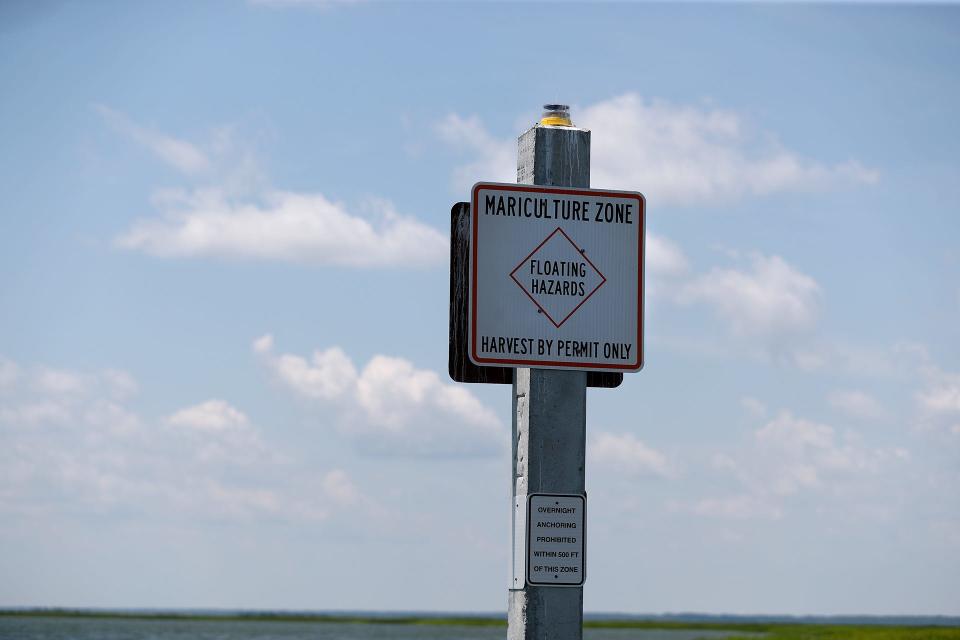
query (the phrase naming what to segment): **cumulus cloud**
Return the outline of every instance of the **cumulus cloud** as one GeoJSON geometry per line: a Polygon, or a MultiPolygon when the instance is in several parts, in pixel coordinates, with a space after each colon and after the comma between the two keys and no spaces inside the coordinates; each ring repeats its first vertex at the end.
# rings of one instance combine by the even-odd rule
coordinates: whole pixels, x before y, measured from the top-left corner
{"type": "Polygon", "coordinates": [[[943,371],[929,363],[922,370],[922,374],[926,380],[925,387],[914,394],[914,399],[919,414],[918,423],[920,429],[942,431],[960,437],[960,374],[943,371]]]}
{"type": "Polygon", "coordinates": [[[405,359],[380,355],[374,356],[362,369],[358,369],[344,352],[337,347],[314,352],[309,359],[292,354],[273,354],[273,339],[265,336],[254,341],[253,347],[281,383],[303,397],[322,401],[337,413],[340,432],[352,439],[362,452],[380,455],[438,456],[468,456],[489,455],[501,452],[507,443],[505,430],[494,413],[463,387],[444,382],[434,371],[418,369],[405,359]]]}
{"type": "Polygon", "coordinates": [[[703,516],[730,519],[780,519],[783,515],[783,510],[775,504],[771,504],[765,497],[761,496],[744,494],[717,498],[707,498],[695,502],[689,510],[693,513],[703,516]]]}
{"type": "Polygon", "coordinates": [[[362,497],[361,493],[345,471],[337,468],[326,473],[323,478],[321,486],[326,495],[339,504],[348,505],[354,505],[361,501],[362,497]]]}
{"type": "Polygon", "coordinates": [[[14,375],[10,380],[10,386],[18,379],[22,378],[29,383],[33,391],[52,396],[79,396],[94,391],[106,394],[115,398],[124,398],[135,394],[138,389],[137,382],[130,373],[119,369],[105,369],[98,371],[81,371],[44,366],[33,367],[28,371],[26,376],[22,376],[20,367],[12,363],[14,375]]]}
{"type": "Polygon", "coordinates": [[[677,244],[666,238],[657,234],[647,233],[645,240],[645,267],[657,276],[678,276],[687,273],[689,269],[689,263],[685,254],[677,244]]]}
{"type": "Polygon", "coordinates": [[[198,146],[147,127],[138,124],[122,113],[103,105],[95,105],[94,109],[100,114],[111,127],[135,141],[176,170],[188,174],[197,174],[206,172],[211,168],[212,164],[209,158],[198,146]]]}
{"type": "Polygon", "coordinates": [[[447,259],[448,241],[442,232],[410,216],[400,214],[389,201],[372,197],[350,210],[342,203],[332,201],[321,193],[294,192],[271,188],[247,142],[230,125],[214,129],[207,144],[195,145],[134,123],[130,118],[108,107],[98,106],[97,111],[116,129],[193,180],[193,187],[158,189],[152,198],[157,214],[135,220],[129,228],[113,239],[118,248],[169,258],[194,258],[203,257],[290,262],[326,266],[363,267],[424,267],[443,263],[447,259]]]}
{"type": "Polygon", "coordinates": [[[879,175],[855,161],[826,165],[806,159],[776,143],[770,134],[751,131],[740,115],[728,110],[677,105],[657,100],[646,100],[636,94],[631,93],[585,107],[576,122],[592,131],[593,184],[615,188],[641,188],[651,203],[694,204],[788,191],[804,191],[840,184],[875,183],[879,175]]]}
{"type": "Polygon", "coordinates": [[[20,376],[20,370],[18,365],[13,361],[0,355],[0,391],[13,385],[20,376]]]}
{"type": "Polygon", "coordinates": [[[683,304],[702,303],[709,305],[727,322],[734,333],[741,336],[757,336],[774,339],[806,332],[813,328],[817,318],[820,288],[813,278],[801,272],[778,256],[766,256],[756,253],[750,256],[748,269],[716,268],[685,283],[678,291],[678,300],[683,304]]]}
{"type": "Polygon", "coordinates": [[[245,428],[250,423],[246,415],[222,400],[212,399],[197,405],[181,409],[167,418],[168,425],[201,431],[220,432],[245,428]]]}
{"type": "Polygon", "coordinates": [[[791,497],[810,492],[835,492],[844,487],[867,482],[893,466],[910,459],[909,452],[901,448],[868,447],[854,432],[840,436],[832,426],[799,417],[788,411],[783,410],[754,432],[750,441],[735,451],[714,455],[713,468],[722,474],[731,475],[741,484],[741,493],[725,496],[704,498],[688,506],[692,512],[703,515],[741,518],[746,517],[778,518],[785,512],[791,497]]]}
{"type": "Polygon", "coordinates": [[[170,522],[208,520],[244,520],[266,516],[276,521],[320,521],[351,499],[365,504],[363,494],[342,471],[325,476],[323,495],[316,495],[308,488],[317,486],[316,472],[266,443],[261,430],[242,411],[223,400],[213,399],[175,410],[161,420],[147,419],[124,404],[114,387],[119,379],[122,397],[136,382],[129,373],[109,369],[94,373],[58,368],[22,367],[16,369],[33,372],[12,383],[0,399],[0,519],[40,514],[63,514],[65,510],[101,515],[137,513],[170,522]],[[64,380],[82,379],[82,385],[63,385],[64,380]]]}
{"type": "Polygon", "coordinates": [[[765,417],[767,413],[767,409],[764,403],[755,397],[749,396],[745,396],[741,398],[740,403],[741,407],[751,416],[757,418],[761,418],[765,417]]]}
{"type": "Polygon", "coordinates": [[[412,218],[398,214],[389,203],[378,201],[370,205],[378,209],[370,220],[350,213],[343,204],[330,201],[322,195],[275,191],[266,192],[258,201],[234,202],[220,190],[209,190],[170,192],[158,204],[161,209],[160,217],[139,220],[127,231],[116,238],[117,247],[163,257],[210,257],[264,260],[351,267],[420,267],[442,263],[447,257],[448,241],[439,231],[412,218]]]}
{"type": "Polygon", "coordinates": [[[925,411],[932,414],[960,414],[960,379],[952,376],[918,393],[916,397],[918,405],[925,411]]]}
{"type": "Polygon", "coordinates": [[[66,424],[72,415],[67,407],[58,402],[50,400],[43,400],[39,401],[27,402],[11,406],[0,406],[0,424],[16,426],[33,426],[41,424],[66,424]]]}
{"type": "MultiPolygon", "coordinates": [[[[853,160],[828,165],[805,158],[779,144],[771,133],[753,130],[742,116],[732,111],[714,108],[672,104],[665,101],[645,99],[633,92],[573,110],[575,124],[592,130],[591,158],[592,184],[599,187],[642,190],[651,204],[703,204],[782,192],[816,190],[846,184],[870,184],[878,181],[878,173],[853,160]]],[[[473,155],[473,159],[454,170],[454,184],[460,191],[479,180],[515,181],[516,143],[514,139],[499,139],[489,133],[477,116],[465,117],[454,114],[447,117],[437,125],[441,139],[473,155]]]]}
{"type": "Polygon", "coordinates": [[[85,390],[87,383],[84,375],[77,372],[61,369],[42,367],[37,370],[34,376],[34,385],[42,392],[54,394],[67,394],[78,393],[85,390]]]}
{"type": "Polygon", "coordinates": [[[879,348],[834,341],[811,344],[805,344],[802,349],[791,354],[790,360],[800,369],[811,372],[828,370],[836,372],[842,372],[861,377],[891,377],[904,374],[904,359],[914,359],[909,354],[903,351],[901,344],[890,348],[879,348]]]}
{"type": "Polygon", "coordinates": [[[454,169],[453,182],[456,189],[466,194],[477,181],[515,182],[517,178],[516,140],[512,139],[498,139],[491,135],[477,116],[463,117],[456,114],[450,114],[437,125],[437,131],[442,139],[453,147],[461,149],[474,157],[470,162],[454,169]]]}
{"type": "MultiPolygon", "coordinates": [[[[89,427],[93,427],[95,432],[101,431],[111,435],[126,435],[136,433],[144,427],[143,420],[137,414],[116,402],[104,399],[95,399],[82,412],[84,424],[89,427]]],[[[63,420],[69,420],[64,415],[63,420]]]]}
{"type": "Polygon", "coordinates": [[[310,398],[324,400],[336,400],[346,396],[354,389],[357,383],[358,373],[351,359],[340,349],[335,347],[322,351],[316,350],[309,359],[293,354],[281,354],[275,357],[271,353],[273,341],[271,335],[266,335],[254,342],[254,350],[268,359],[275,374],[281,382],[301,395],[310,398]]]}
{"type": "Polygon", "coordinates": [[[134,395],[139,391],[139,386],[136,380],[129,372],[116,369],[106,369],[101,374],[101,379],[108,389],[110,394],[116,397],[123,398],[134,395]]]}
{"type": "Polygon", "coordinates": [[[875,397],[865,392],[857,390],[840,390],[828,394],[828,403],[836,409],[851,417],[865,419],[876,419],[883,418],[886,414],[884,407],[875,397]]]}
{"type": "Polygon", "coordinates": [[[587,447],[588,460],[608,468],[613,468],[623,473],[635,475],[653,475],[670,478],[677,473],[667,456],[647,445],[630,433],[619,434],[601,431],[589,439],[587,447]]]}

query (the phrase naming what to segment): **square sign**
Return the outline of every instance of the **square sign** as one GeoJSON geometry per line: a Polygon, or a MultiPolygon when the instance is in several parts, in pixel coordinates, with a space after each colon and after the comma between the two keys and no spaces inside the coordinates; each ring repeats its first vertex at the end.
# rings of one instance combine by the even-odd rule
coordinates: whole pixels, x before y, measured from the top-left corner
{"type": "Polygon", "coordinates": [[[585,496],[574,494],[529,494],[528,499],[527,528],[527,584],[534,585],[581,586],[585,579],[585,496]]]}
{"type": "Polygon", "coordinates": [[[479,366],[520,366],[559,369],[637,371],[643,366],[643,282],[645,203],[641,193],[632,192],[478,182],[473,188],[470,269],[469,358],[479,366]]]}

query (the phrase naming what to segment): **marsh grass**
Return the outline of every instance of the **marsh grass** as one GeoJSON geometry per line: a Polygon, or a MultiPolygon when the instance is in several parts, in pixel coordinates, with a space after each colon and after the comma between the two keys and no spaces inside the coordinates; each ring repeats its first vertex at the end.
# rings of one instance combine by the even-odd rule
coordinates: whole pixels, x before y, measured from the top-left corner
{"type": "MultiPolygon", "coordinates": [[[[730,631],[727,640],[757,640],[757,635],[766,636],[766,640],[960,640],[960,626],[902,626],[878,624],[822,624],[724,621],[720,622],[691,622],[671,620],[605,619],[589,619],[584,622],[584,628],[603,629],[625,629],[730,631]]],[[[69,618],[144,620],[206,621],[242,621],[395,625],[494,627],[506,627],[506,619],[495,617],[376,616],[271,612],[221,613],[107,611],[62,609],[25,609],[21,610],[0,610],[0,617],[69,618]]]]}

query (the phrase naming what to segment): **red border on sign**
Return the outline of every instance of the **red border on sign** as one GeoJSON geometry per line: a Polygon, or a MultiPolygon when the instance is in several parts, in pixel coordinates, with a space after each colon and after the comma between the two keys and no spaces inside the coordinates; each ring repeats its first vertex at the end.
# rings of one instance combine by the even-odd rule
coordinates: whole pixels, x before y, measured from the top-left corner
{"type": "Polygon", "coordinates": [[[473,185],[471,196],[471,294],[469,350],[471,359],[478,364],[491,364],[495,365],[564,368],[587,370],[606,370],[639,371],[643,366],[643,329],[645,212],[645,197],[637,192],[528,185],[483,182],[473,185]],[[507,191],[518,191],[565,195],[580,195],[634,199],[638,201],[640,216],[640,227],[638,235],[638,261],[637,340],[638,349],[636,362],[629,364],[620,364],[492,358],[485,358],[477,356],[477,336],[476,331],[477,309],[477,245],[479,210],[478,192],[484,189],[507,191]]]}

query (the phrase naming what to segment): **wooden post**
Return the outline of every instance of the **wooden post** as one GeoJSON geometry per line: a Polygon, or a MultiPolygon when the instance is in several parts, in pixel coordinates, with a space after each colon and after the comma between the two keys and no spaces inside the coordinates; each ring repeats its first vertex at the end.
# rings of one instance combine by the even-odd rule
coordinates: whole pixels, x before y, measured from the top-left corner
{"type": "MultiPolygon", "coordinates": [[[[517,368],[513,384],[513,467],[512,490],[514,508],[531,492],[581,494],[585,492],[585,466],[586,372],[517,368]]],[[[582,640],[583,587],[526,586],[523,573],[517,574],[517,553],[523,553],[524,534],[514,521],[514,558],[508,605],[508,640],[582,640]]],[[[536,125],[519,138],[517,183],[590,188],[590,132],[570,126],[546,126],[536,125]]]]}

